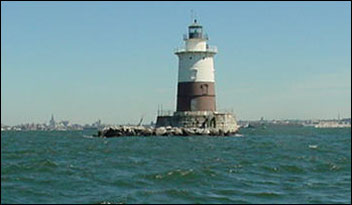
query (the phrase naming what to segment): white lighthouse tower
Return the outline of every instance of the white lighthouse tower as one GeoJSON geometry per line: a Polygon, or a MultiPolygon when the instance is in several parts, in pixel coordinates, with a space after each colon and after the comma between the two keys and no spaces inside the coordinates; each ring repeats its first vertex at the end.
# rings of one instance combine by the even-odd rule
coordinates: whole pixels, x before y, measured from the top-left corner
{"type": "Polygon", "coordinates": [[[217,47],[211,47],[207,44],[208,38],[204,33],[203,28],[195,19],[189,27],[188,25],[188,32],[184,37],[185,45],[181,48],[176,49],[175,54],[179,57],[178,72],[177,97],[177,105],[176,111],[172,115],[168,114],[163,114],[163,112],[158,112],[156,127],[170,126],[174,127],[191,128],[204,128],[204,133],[207,133],[210,129],[219,131],[219,135],[221,133],[228,135],[235,133],[238,129],[237,123],[233,113],[226,112],[222,113],[216,111],[215,88],[215,80],[214,57],[217,52],[217,47]]]}
{"type": "Polygon", "coordinates": [[[182,48],[177,49],[175,53],[179,57],[178,76],[177,99],[177,111],[216,111],[216,106],[215,95],[214,62],[213,58],[217,51],[216,47],[210,47],[207,43],[208,37],[204,34],[202,25],[198,24],[196,18],[193,23],[188,28],[188,34],[184,36],[185,46],[182,48]]]}

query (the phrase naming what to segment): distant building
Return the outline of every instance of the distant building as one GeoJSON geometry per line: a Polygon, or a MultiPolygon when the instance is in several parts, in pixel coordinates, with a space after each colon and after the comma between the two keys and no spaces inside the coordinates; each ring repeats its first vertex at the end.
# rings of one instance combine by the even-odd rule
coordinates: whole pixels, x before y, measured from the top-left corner
{"type": "Polygon", "coordinates": [[[92,123],[92,127],[101,127],[102,124],[100,119],[99,118],[96,122],[92,123]]]}
{"type": "Polygon", "coordinates": [[[54,119],[54,115],[52,114],[51,116],[51,120],[49,122],[49,127],[50,127],[54,128],[56,125],[56,123],[54,119]]]}
{"type": "Polygon", "coordinates": [[[69,121],[65,120],[67,121],[62,121],[61,123],[66,127],[70,124],[69,121]]]}

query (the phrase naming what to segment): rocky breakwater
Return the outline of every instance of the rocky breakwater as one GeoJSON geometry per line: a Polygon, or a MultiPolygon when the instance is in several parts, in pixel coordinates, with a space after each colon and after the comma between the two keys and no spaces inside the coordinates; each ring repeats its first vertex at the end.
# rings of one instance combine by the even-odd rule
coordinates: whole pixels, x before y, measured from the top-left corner
{"type": "Polygon", "coordinates": [[[238,131],[225,131],[221,129],[217,128],[190,128],[170,127],[172,126],[153,128],[141,126],[109,126],[111,127],[106,127],[102,130],[99,130],[97,137],[107,137],[107,138],[111,137],[134,136],[198,136],[196,135],[203,136],[229,136],[233,135],[238,131]]]}

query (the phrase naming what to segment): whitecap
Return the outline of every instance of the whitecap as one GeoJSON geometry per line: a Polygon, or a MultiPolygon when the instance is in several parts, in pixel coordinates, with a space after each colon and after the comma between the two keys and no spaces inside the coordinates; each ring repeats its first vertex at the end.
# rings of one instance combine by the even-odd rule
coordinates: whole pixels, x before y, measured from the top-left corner
{"type": "Polygon", "coordinates": [[[93,138],[93,136],[91,135],[83,135],[84,138],[93,138]]]}
{"type": "Polygon", "coordinates": [[[315,149],[319,146],[317,145],[309,145],[309,148],[314,149],[315,149]]]}

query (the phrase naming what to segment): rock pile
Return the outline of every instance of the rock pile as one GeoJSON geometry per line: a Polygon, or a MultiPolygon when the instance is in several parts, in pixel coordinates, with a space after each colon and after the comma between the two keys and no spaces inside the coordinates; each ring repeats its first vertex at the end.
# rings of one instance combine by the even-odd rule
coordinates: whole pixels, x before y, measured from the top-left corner
{"type": "Polygon", "coordinates": [[[198,135],[205,136],[227,136],[234,135],[236,132],[225,131],[221,129],[215,128],[185,128],[173,127],[169,126],[165,127],[152,128],[140,126],[115,126],[111,127],[106,127],[102,130],[98,131],[97,137],[109,137],[132,136],[194,136],[198,135]]]}

